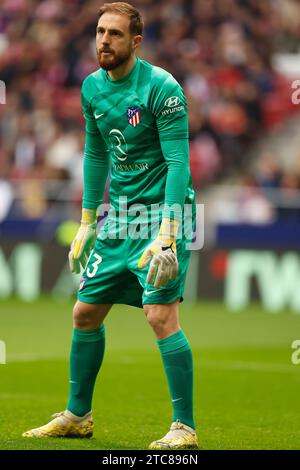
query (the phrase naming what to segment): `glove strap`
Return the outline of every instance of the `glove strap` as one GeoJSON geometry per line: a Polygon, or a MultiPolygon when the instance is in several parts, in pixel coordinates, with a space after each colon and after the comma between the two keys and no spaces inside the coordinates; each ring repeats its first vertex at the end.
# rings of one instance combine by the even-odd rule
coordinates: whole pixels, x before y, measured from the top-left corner
{"type": "Polygon", "coordinates": [[[96,218],[96,209],[92,209],[82,208],[81,224],[89,225],[95,222],[96,218]]]}
{"type": "Polygon", "coordinates": [[[179,226],[179,221],[166,218],[163,218],[162,221],[159,232],[158,237],[159,241],[165,241],[177,239],[176,238],[179,226]]]}

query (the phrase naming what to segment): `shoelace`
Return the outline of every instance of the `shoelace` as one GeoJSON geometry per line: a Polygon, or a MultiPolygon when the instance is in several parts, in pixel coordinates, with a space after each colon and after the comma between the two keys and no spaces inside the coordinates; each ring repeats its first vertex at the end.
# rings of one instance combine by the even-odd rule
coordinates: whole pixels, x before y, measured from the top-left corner
{"type": "Polygon", "coordinates": [[[189,431],[185,429],[183,424],[178,420],[176,422],[172,424],[170,431],[166,434],[165,439],[172,439],[182,437],[182,434],[184,434],[184,436],[187,436],[191,433],[189,431]]]}
{"type": "Polygon", "coordinates": [[[66,417],[64,415],[64,411],[60,412],[58,412],[53,414],[52,417],[54,418],[62,416],[66,417]]]}
{"type": "Polygon", "coordinates": [[[56,413],[55,413],[51,416],[54,418],[61,418],[62,420],[73,421],[70,417],[66,416],[65,411],[60,412],[56,413]]]}
{"type": "Polygon", "coordinates": [[[63,425],[64,424],[66,424],[66,422],[70,422],[71,421],[69,417],[66,416],[64,411],[56,413],[55,413],[51,416],[54,418],[59,418],[59,421],[58,419],[57,424],[59,423],[63,425]]]}

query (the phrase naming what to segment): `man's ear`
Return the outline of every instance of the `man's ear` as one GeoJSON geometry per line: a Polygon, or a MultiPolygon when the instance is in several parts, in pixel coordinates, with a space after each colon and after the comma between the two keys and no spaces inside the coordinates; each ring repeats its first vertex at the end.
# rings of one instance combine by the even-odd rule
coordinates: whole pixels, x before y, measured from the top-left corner
{"type": "Polygon", "coordinates": [[[133,37],[133,42],[132,44],[134,48],[135,49],[140,46],[141,42],[142,44],[143,37],[141,35],[137,35],[133,37]]]}

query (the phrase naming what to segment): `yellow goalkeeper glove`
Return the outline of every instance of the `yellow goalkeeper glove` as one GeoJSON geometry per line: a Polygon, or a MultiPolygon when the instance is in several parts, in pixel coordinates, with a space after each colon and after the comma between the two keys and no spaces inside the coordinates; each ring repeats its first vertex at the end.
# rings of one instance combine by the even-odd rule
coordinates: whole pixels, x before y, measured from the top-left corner
{"type": "Polygon", "coordinates": [[[176,279],[178,268],[178,264],[176,250],[176,238],[179,225],[179,221],[163,218],[157,238],[146,248],[138,262],[138,268],[145,268],[151,259],[151,261],[147,277],[147,284],[154,284],[154,287],[159,288],[163,286],[166,286],[169,281],[176,279]]]}
{"type": "Polygon", "coordinates": [[[96,210],[83,208],[82,213],[81,224],[75,237],[71,245],[69,255],[69,263],[71,272],[80,273],[80,265],[85,268],[88,258],[97,237],[96,232],[96,228],[97,224],[96,219],[96,210]]]}

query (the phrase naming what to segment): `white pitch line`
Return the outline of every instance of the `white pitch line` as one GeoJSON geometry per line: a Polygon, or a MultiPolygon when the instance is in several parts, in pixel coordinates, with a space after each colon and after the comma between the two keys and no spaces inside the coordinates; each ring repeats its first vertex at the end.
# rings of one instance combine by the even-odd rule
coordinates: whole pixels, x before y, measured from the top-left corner
{"type": "Polygon", "coordinates": [[[13,354],[7,354],[7,364],[13,363],[28,362],[34,362],[52,360],[61,360],[65,359],[65,357],[56,355],[36,353],[17,353],[13,354]]]}
{"type": "Polygon", "coordinates": [[[300,366],[299,368],[291,363],[290,364],[266,363],[242,361],[231,361],[204,360],[202,364],[200,360],[199,368],[201,369],[201,365],[205,368],[214,369],[220,369],[241,370],[257,372],[268,372],[275,373],[273,372],[284,373],[291,373],[298,372],[300,375],[300,366]]]}
{"type": "MultiPolygon", "coordinates": [[[[210,360],[200,360],[196,369],[201,370],[201,368],[212,369],[240,370],[257,372],[286,373],[294,373],[296,372],[300,374],[300,364],[299,367],[290,363],[285,364],[261,362],[238,361],[210,360]]],[[[12,363],[35,362],[53,360],[57,360],[68,361],[68,355],[62,356],[48,354],[26,353],[17,353],[15,354],[11,354],[7,356],[7,365],[12,363]]],[[[119,363],[130,364],[148,362],[146,357],[144,360],[137,357],[135,358],[131,355],[122,357],[122,353],[120,350],[120,356],[118,360],[119,363]]],[[[115,358],[110,358],[110,362],[116,362],[115,358]]]]}

